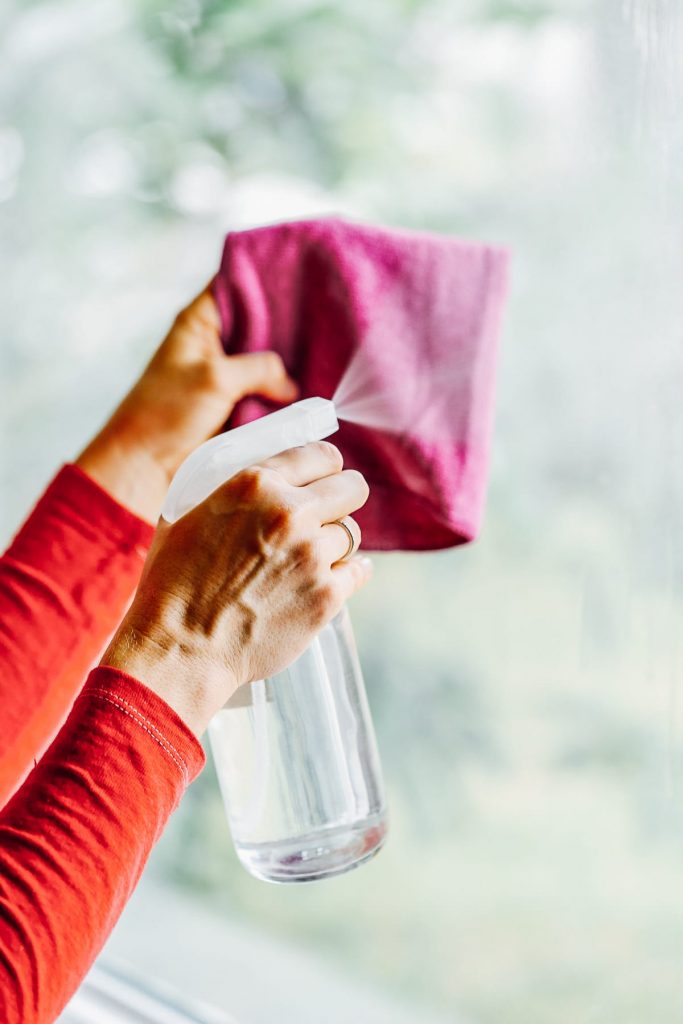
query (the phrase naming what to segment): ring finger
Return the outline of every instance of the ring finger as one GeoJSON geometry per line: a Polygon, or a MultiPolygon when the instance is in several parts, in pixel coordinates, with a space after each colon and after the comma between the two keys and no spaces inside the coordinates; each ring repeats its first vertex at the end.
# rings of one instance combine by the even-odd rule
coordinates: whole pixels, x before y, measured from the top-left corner
{"type": "Polygon", "coordinates": [[[349,515],[340,520],[325,524],[321,528],[322,537],[320,551],[324,563],[331,566],[354,555],[357,551],[361,542],[361,531],[356,521],[349,515]]]}
{"type": "Polygon", "coordinates": [[[368,483],[359,472],[354,470],[344,470],[333,475],[314,481],[301,489],[304,500],[310,504],[312,513],[320,517],[318,521],[322,523],[331,523],[344,516],[356,512],[365,504],[369,495],[368,483]]]}

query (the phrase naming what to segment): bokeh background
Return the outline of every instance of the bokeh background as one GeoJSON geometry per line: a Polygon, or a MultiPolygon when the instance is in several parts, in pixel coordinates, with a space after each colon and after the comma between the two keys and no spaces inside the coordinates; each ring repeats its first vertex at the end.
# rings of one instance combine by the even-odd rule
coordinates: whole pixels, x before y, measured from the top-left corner
{"type": "Polygon", "coordinates": [[[348,876],[310,887],[274,888],[249,878],[235,860],[211,766],[198,780],[171,824],[106,955],[233,1012],[241,1022],[472,1022],[476,1024],[678,1024],[683,1017],[683,846],[681,673],[683,669],[683,307],[682,303],[683,19],[678,0],[57,0],[4,0],[0,6],[0,331],[2,386],[2,535],[7,540],[58,464],[76,454],[154,350],[176,310],[214,273],[226,229],[324,211],[506,243],[514,250],[514,281],[501,352],[495,454],[485,530],[478,544],[451,553],[378,557],[376,579],[352,607],[394,815],[391,841],[375,862],[348,876]]]}

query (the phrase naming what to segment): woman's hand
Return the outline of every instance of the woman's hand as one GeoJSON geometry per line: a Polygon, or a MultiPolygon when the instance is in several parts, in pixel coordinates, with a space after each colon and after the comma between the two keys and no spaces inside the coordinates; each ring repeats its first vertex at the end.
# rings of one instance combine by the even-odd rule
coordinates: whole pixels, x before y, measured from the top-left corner
{"type": "Polygon", "coordinates": [[[287,375],[281,358],[273,352],[226,357],[220,341],[220,318],[210,290],[206,288],[176,319],[168,335],[137,382],[102,430],[77,460],[77,464],[123,504],[150,521],[156,521],[172,476],[186,455],[221,428],[240,399],[250,394],[259,394],[279,402],[288,402],[297,398],[297,387],[287,375]]]}
{"type": "MultiPolygon", "coordinates": [[[[368,498],[368,486],[356,471],[342,471],[342,455],[331,443],[317,442],[289,451],[238,474],[174,524],[160,523],[135,599],[101,663],[129,672],[163,697],[199,735],[240,684],[271,676],[292,662],[371,574],[371,562],[359,556],[343,562],[348,546],[348,532],[335,521],[360,508],[368,498]]],[[[356,538],[356,548],[361,537],[356,522],[347,520],[356,538]]]]}

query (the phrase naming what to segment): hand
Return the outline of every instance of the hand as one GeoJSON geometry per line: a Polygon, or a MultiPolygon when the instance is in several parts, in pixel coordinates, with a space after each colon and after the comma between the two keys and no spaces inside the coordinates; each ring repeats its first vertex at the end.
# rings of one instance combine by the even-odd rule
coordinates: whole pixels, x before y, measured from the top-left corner
{"type": "MultiPolygon", "coordinates": [[[[359,556],[341,562],[348,548],[348,533],[334,521],[360,508],[368,498],[368,486],[356,471],[342,471],[342,455],[331,443],[318,442],[288,451],[236,475],[173,525],[161,521],[134,601],[101,663],[129,672],[164,698],[198,735],[241,684],[274,675],[295,660],[350,596],[370,578],[371,562],[359,556]]],[[[351,528],[359,542],[360,531],[352,519],[351,528]]]]}
{"type": "Polygon", "coordinates": [[[279,402],[289,402],[297,397],[297,387],[287,375],[281,359],[274,351],[226,357],[220,341],[220,317],[211,293],[207,287],[176,319],[168,335],[137,382],[102,430],[77,459],[77,464],[123,504],[150,521],[156,521],[172,476],[186,455],[221,428],[240,399],[250,394],[259,394],[279,402]]]}

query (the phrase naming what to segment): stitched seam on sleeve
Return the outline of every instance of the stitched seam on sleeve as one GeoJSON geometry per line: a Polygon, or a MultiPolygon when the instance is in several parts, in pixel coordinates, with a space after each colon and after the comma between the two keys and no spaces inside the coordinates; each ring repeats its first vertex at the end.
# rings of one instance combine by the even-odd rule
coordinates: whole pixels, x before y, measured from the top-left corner
{"type": "Polygon", "coordinates": [[[81,698],[85,698],[90,694],[94,695],[113,706],[136,722],[165,752],[182,772],[186,782],[189,775],[187,764],[174,746],[161,733],[151,720],[145,717],[127,701],[115,694],[111,696],[103,691],[94,688],[90,688],[85,692],[81,694],[81,698]]]}
{"type": "Polygon", "coordinates": [[[84,693],[94,693],[108,699],[113,698],[121,704],[130,709],[132,713],[143,719],[159,737],[161,741],[169,747],[181,762],[185,763],[183,756],[164,734],[150,719],[143,716],[138,708],[118,693],[114,693],[94,685],[90,685],[84,693]]]}

